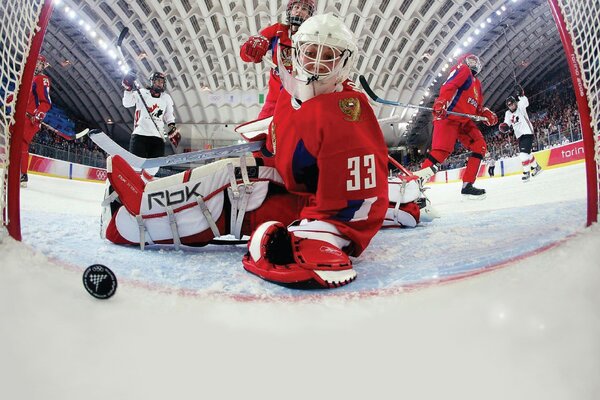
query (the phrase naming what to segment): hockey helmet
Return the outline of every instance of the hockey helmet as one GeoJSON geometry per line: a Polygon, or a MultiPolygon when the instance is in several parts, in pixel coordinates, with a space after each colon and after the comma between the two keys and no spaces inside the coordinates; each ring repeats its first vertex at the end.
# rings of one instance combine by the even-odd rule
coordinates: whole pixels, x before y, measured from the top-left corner
{"type": "Polygon", "coordinates": [[[37,74],[35,75],[43,73],[44,69],[48,67],[49,65],[45,56],[41,55],[38,55],[36,63],[35,72],[33,73],[37,74]]]}
{"type": "Polygon", "coordinates": [[[300,26],[305,20],[314,15],[315,7],[315,0],[289,0],[286,10],[286,15],[288,24],[291,25],[300,26]]]}
{"type": "Polygon", "coordinates": [[[150,90],[160,93],[165,91],[167,83],[166,78],[166,74],[165,74],[161,72],[154,72],[150,77],[149,79],[150,83],[150,90]],[[161,82],[162,79],[162,84],[157,86],[157,82],[161,82]]]}
{"type": "Polygon", "coordinates": [[[515,97],[513,96],[509,96],[505,101],[506,106],[512,111],[513,111],[516,109],[517,105],[517,101],[515,97]],[[511,107],[512,106],[514,107],[511,107]]]}
{"type": "Polygon", "coordinates": [[[468,66],[474,76],[481,72],[482,66],[481,59],[480,61],[479,57],[471,53],[467,53],[459,57],[457,61],[457,65],[464,64],[468,66]]]}
{"type": "MultiPolygon", "coordinates": [[[[281,67],[280,72],[283,85],[290,94],[301,101],[305,101],[318,95],[333,92],[343,82],[347,79],[354,66],[356,55],[358,50],[352,33],[339,18],[330,13],[313,16],[300,26],[297,32],[292,38],[292,59],[293,71],[291,75],[281,67]]],[[[278,52],[279,62],[282,63],[280,52],[278,52]]]]}

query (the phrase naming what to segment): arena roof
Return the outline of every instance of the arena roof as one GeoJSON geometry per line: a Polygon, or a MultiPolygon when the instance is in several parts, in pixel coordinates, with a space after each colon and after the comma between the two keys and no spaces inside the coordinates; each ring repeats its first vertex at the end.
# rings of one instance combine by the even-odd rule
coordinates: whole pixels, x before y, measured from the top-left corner
{"type": "MultiPolygon", "coordinates": [[[[260,110],[259,97],[267,91],[268,65],[243,63],[238,55],[240,45],[248,37],[267,25],[284,20],[286,1],[252,0],[233,1],[201,0],[194,2],[187,0],[55,0],[55,7],[42,50],[53,67],[47,71],[53,82],[53,100],[81,119],[96,124],[123,142],[127,142],[134,112],[121,106],[122,91],[120,83],[123,73],[114,55],[114,42],[123,28],[128,27],[130,32],[124,43],[125,56],[143,79],[156,70],[168,73],[168,90],[175,102],[177,118],[188,147],[203,139],[238,140],[232,126],[254,119],[260,110]]],[[[334,13],[344,20],[357,39],[359,50],[356,77],[363,74],[380,97],[400,102],[430,106],[449,67],[459,53],[470,52],[480,55],[484,65],[481,76],[487,106],[498,113],[504,109],[504,99],[513,92],[515,81],[527,88],[554,80],[568,68],[559,37],[547,2],[543,0],[359,0],[331,1],[317,0],[317,13],[334,13]]],[[[396,116],[400,122],[383,127],[389,146],[407,143],[412,135],[415,144],[429,136],[430,113],[373,104],[379,118],[396,116]]]]}

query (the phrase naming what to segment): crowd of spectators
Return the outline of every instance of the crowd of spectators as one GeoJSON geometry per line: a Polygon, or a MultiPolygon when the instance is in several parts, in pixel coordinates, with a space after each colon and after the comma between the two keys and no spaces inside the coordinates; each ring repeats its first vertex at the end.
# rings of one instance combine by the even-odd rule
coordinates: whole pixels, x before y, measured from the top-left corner
{"type": "MultiPolygon", "coordinates": [[[[528,96],[530,104],[528,108],[528,113],[534,128],[535,137],[533,147],[533,152],[562,145],[582,139],[579,115],[572,86],[568,83],[562,82],[557,85],[528,96]]],[[[501,133],[497,125],[493,127],[481,127],[488,147],[488,153],[487,158],[497,159],[515,157],[519,151],[517,141],[512,133],[501,133]]],[[[447,158],[440,168],[442,170],[464,167],[469,152],[458,142],[452,155],[447,158]]],[[[425,155],[412,154],[405,157],[404,164],[409,169],[414,171],[419,169],[425,155]]],[[[506,109],[496,111],[502,123],[506,109]]]]}
{"type": "Polygon", "coordinates": [[[33,140],[30,147],[32,153],[51,158],[97,167],[105,167],[105,162],[107,155],[90,139],[86,136],[77,140],[67,140],[53,133],[42,127],[33,140]]]}

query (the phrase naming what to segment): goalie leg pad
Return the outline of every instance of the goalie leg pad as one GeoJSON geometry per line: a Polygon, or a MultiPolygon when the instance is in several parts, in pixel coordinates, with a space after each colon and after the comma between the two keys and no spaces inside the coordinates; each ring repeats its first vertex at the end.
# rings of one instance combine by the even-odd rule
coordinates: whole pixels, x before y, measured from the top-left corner
{"type": "Polygon", "coordinates": [[[242,262],[246,270],[268,281],[285,284],[295,284],[302,283],[308,285],[315,283],[322,288],[333,288],[345,285],[353,281],[357,275],[348,256],[342,250],[327,242],[313,239],[297,237],[293,232],[289,232],[281,222],[269,221],[259,226],[253,234],[248,244],[248,252],[243,258],[242,262]]]}

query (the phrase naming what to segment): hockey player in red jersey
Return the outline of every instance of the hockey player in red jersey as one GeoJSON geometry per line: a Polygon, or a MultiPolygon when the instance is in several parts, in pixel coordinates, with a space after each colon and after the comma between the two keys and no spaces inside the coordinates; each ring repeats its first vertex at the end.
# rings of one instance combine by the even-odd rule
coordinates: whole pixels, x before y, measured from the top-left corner
{"type": "MultiPolygon", "coordinates": [[[[290,57],[291,49],[291,37],[305,20],[313,15],[315,10],[315,0],[290,0],[286,8],[287,24],[277,23],[262,29],[258,35],[251,36],[240,48],[240,56],[244,62],[260,63],[266,54],[271,49],[273,63],[277,66],[277,52],[279,48],[283,55],[283,66],[288,69],[291,69],[291,61],[290,57]]],[[[274,111],[277,100],[282,87],[277,67],[270,70],[269,87],[265,102],[258,116],[258,119],[266,118],[272,116],[274,111]]]]}
{"type": "Polygon", "coordinates": [[[451,70],[445,83],[441,86],[439,95],[433,106],[433,132],[431,149],[417,174],[427,180],[453,151],[456,141],[460,141],[465,148],[471,151],[463,177],[462,194],[474,198],[485,198],[485,190],[472,186],[476,179],[480,163],[487,151],[487,147],[481,132],[473,121],[467,117],[448,115],[448,111],[479,115],[488,119],[484,123],[489,126],[495,125],[498,121],[497,115],[483,105],[484,101],[480,82],[477,76],[481,69],[481,61],[476,55],[466,54],[457,59],[457,65],[451,70]]]}
{"type": "Polygon", "coordinates": [[[49,66],[44,56],[39,55],[37,61],[30,95],[26,110],[28,118],[25,122],[25,127],[22,137],[21,180],[21,186],[26,187],[28,179],[29,147],[32,140],[35,135],[40,129],[41,123],[45,116],[52,106],[50,95],[50,78],[44,74],[44,70],[49,66]]]}
{"type": "MultiPolygon", "coordinates": [[[[389,193],[387,179],[387,149],[377,120],[365,96],[356,90],[347,79],[355,63],[357,48],[351,32],[334,15],[320,15],[308,19],[298,30],[293,49],[294,72],[282,74],[284,87],[269,130],[268,147],[274,158],[273,167],[254,157],[222,160],[178,174],[145,183],[122,158],[116,156],[108,159],[108,176],[122,204],[103,224],[104,236],[115,243],[163,243],[203,245],[224,234],[231,234],[238,238],[249,234],[248,253],[242,260],[245,269],[267,280],[283,284],[316,286],[328,288],[342,286],[354,280],[356,275],[349,256],[359,256],[385,221],[397,227],[404,220],[409,225],[418,223],[419,209],[404,208],[401,213],[397,203],[411,202],[398,193],[409,193],[397,183],[389,193]]],[[[416,198],[421,193],[417,190],[412,192],[416,198]]]]}

